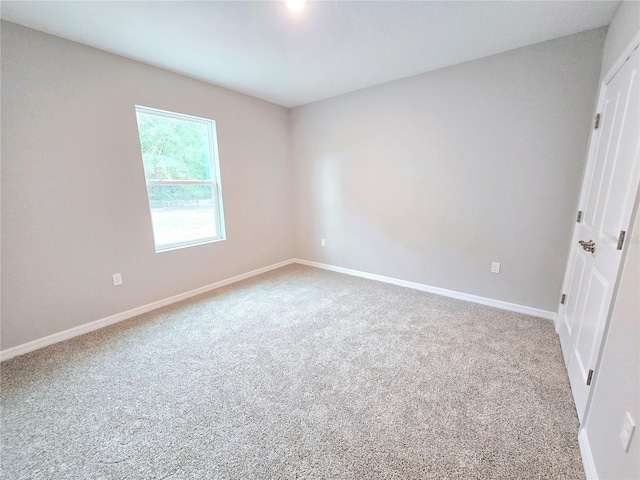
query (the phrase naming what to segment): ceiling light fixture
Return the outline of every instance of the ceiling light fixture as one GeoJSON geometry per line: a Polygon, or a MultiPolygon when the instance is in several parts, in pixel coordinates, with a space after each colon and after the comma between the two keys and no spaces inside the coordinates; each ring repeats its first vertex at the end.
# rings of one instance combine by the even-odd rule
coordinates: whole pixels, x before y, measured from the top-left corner
{"type": "Polygon", "coordinates": [[[285,0],[285,2],[288,7],[292,12],[297,13],[301,12],[304,7],[306,0],[285,0]]]}

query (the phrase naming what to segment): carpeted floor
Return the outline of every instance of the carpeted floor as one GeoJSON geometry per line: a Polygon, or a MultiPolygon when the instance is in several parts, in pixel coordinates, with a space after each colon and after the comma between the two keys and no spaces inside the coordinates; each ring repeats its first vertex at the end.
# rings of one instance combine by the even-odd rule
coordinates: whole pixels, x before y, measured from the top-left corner
{"type": "Polygon", "coordinates": [[[584,478],[577,438],[578,423],[553,322],[399,287],[297,265],[293,265],[2,363],[1,472],[3,479],[419,479],[584,478]]]}

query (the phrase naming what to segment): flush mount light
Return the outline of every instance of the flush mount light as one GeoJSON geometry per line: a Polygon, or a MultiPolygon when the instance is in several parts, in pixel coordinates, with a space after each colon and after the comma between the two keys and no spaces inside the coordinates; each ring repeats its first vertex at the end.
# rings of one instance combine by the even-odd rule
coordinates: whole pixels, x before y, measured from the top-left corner
{"type": "Polygon", "coordinates": [[[292,12],[297,13],[301,12],[304,7],[306,0],[285,0],[285,2],[288,7],[292,12]]]}

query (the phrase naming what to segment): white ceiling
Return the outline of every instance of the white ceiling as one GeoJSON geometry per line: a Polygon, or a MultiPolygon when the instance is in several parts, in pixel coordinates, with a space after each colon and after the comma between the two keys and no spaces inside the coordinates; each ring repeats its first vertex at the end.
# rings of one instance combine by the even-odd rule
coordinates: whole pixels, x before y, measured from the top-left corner
{"type": "Polygon", "coordinates": [[[0,14],[3,19],[258,97],[288,107],[292,107],[378,84],[609,24],[619,4],[611,1],[473,1],[369,1],[309,2],[301,14],[295,15],[288,11],[283,1],[78,1],[1,1],[0,14]]]}

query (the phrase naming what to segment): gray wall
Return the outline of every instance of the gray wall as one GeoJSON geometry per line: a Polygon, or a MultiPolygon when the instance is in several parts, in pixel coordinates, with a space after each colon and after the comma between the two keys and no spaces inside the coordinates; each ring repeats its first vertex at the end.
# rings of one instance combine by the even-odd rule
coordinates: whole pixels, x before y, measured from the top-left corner
{"type": "MultiPolygon", "coordinates": [[[[622,274],[607,330],[604,348],[596,374],[592,395],[585,417],[584,426],[597,474],[602,479],[637,479],[640,472],[640,307],[638,296],[640,289],[640,218],[637,212],[628,245],[629,249],[622,268],[622,274]],[[623,452],[619,437],[626,411],[630,412],[636,425],[636,431],[628,453],[623,452]]],[[[607,75],[611,67],[626,50],[630,43],[640,32],[640,3],[627,1],[621,5],[608,31],[605,45],[602,72],[603,77],[607,75]]]]}
{"type": "Polygon", "coordinates": [[[555,311],[575,211],[597,83],[604,30],[588,32],[356,92],[291,110],[9,23],[2,22],[2,350],[295,256],[555,311]],[[137,104],[215,119],[217,124],[227,232],[227,241],[157,254],[154,250],[133,106],[137,104]],[[501,275],[489,274],[489,263],[495,260],[504,263],[501,275]],[[112,287],[111,273],[122,272],[125,285],[112,287]],[[321,236],[328,240],[325,249],[318,246],[321,236]]]}
{"type": "Polygon", "coordinates": [[[511,51],[449,68],[385,84],[297,108],[292,111],[292,150],[295,161],[296,257],[384,275],[552,311],[556,310],[573,226],[600,70],[605,32],[604,28],[511,51]],[[502,274],[496,275],[489,272],[491,261],[502,261],[502,274]],[[327,246],[320,247],[320,238],[326,238],[327,246]]]}
{"type": "Polygon", "coordinates": [[[608,29],[603,53],[602,70],[602,76],[608,75],[609,71],[620,58],[620,56],[629,46],[634,39],[639,34],[640,28],[640,3],[636,0],[630,1],[628,0],[621,3],[608,29]]]}
{"type": "Polygon", "coordinates": [[[634,236],[629,239],[630,246],[624,266],[621,281],[607,335],[603,354],[594,385],[593,395],[584,424],[596,470],[600,479],[637,479],[640,474],[640,307],[638,296],[640,289],[640,218],[636,216],[634,228],[634,236]],[[627,411],[631,413],[636,429],[628,454],[623,449],[618,437],[627,411]]]}
{"type": "Polygon", "coordinates": [[[288,112],[285,108],[9,23],[2,22],[2,344],[4,349],[290,258],[292,252],[291,167],[288,112]],[[134,110],[135,104],[216,119],[226,221],[227,241],[155,254],[134,110]],[[113,288],[111,274],[121,271],[125,285],[113,288]]]}

